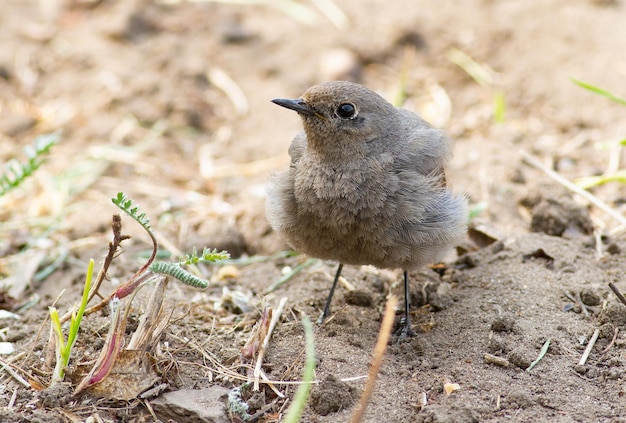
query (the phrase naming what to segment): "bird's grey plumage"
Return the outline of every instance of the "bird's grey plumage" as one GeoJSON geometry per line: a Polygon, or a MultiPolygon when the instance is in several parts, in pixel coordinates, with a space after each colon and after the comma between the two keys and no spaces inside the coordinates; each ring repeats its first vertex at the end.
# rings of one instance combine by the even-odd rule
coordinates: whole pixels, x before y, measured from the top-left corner
{"type": "Polygon", "coordinates": [[[311,256],[356,265],[370,264],[382,268],[400,268],[407,270],[442,260],[447,253],[465,234],[466,222],[465,199],[452,193],[446,186],[444,166],[451,156],[451,141],[414,113],[396,108],[375,93],[360,85],[347,82],[329,82],[314,86],[305,92],[299,100],[274,100],[279,104],[298,111],[305,129],[295,137],[289,149],[291,160],[289,169],[275,175],[268,193],[267,216],[272,227],[295,249],[311,256]],[[338,108],[346,103],[355,107],[357,116],[348,118],[340,116],[338,108]]]}

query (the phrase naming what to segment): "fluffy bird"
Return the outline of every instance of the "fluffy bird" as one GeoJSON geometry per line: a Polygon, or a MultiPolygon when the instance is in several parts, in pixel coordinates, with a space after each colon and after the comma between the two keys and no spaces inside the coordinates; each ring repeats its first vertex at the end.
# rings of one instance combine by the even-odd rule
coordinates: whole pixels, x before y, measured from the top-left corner
{"type": "Polygon", "coordinates": [[[463,196],[456,195],[447,187],[444,166],[451,157],[451,142],[444,134],[410,111],[394,107],[378,94],[359,84],[337,81],[312,86],[299,99],[273,99],[273,103],[297,112],[305,130],[296,135],[289,149],[291,163],[288,169],[273,176],[267,196],[267,218],[272,227],[296,250],[313,257],[336,261],[339,265],[319,322],[329,315],[333,294],[344,264],[353,265],[371,265],[381,268],[401,268],[404,272],[405,311],[397,334],[401,337],[413,335],[409,314],[410,306],[408,272],[421,266],[441,261],[453,246],[461,241],[466,232],[466,202],[463,196]]]}

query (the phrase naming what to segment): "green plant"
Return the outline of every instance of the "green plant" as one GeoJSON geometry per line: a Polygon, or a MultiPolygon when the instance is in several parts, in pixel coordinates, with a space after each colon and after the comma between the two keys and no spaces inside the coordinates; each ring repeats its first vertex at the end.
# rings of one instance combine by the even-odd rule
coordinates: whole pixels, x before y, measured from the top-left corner
{"type": "Polygon", "coordinates": [[[51,320],[52,329],[56,337],[55,351],[56,353],[56,364],[53,372],[52,379],[53,383],[64,380],[65,370],[69,362],[71,351],[77,339],[78,332],[88,301],[89,294],[91,286],[94,264],[94,260],[92,258],[89,262],[85,279],[85,283],[81,300],[78,310],[72,310],[70,319],[68,336],[66,341],[63,334],[58,311],[55,307],[50,307],[49,312],[51,320]]]}
{"type": "Polygon", "coordinates": [[[290,280],[301,271],[306,268],[319,262],[319,260],[314,258],[308,258],[307,260],[293,268],[291,271],[284,275],[264,291],[264,294],[268,294],[274,291],[284,284],[290,280]]]}
{"type": "Polygon", "coordinates": [[[208,286],[206,281],[188,272],[179,266],[192,265],[202,262],[213,263],[224,260],[229,259],[230,255],[226,251],[218,252],[214,249],[205,248],[199,257],[195,248],[194,248],[191,255],[186,254],[185,258],[176,263],[159,261],[153,263],[149,266],[149,270],[155,273],[164,274],[171,276],[180,281],[188,285],[198,288],[205,288],[208,286]]]}
{"type": "Polygon", "coordinates": [[[573,78],[571,78],[573,82],[585,89],[586,89],[598,95],[603,96],[619,104],[626,106],[626,100],[609,91],[573,78]]]}
{"type": "MultiPolygon", "coordinates": [[[[626,183],[626,169],[619,169],[619,160],[613,160],[612,163],[603,175],[582,177],[576,180],[576,184],[583,189],[587,189],[610,182],[617,182],[626,183]]],[[[626,99],[622,98],[615,94],[609,91],[588,83],[572,78],[572,81],[579,86],[595,94],[609,99],[621,105],[626,106],[626,99]]],[[[616,158],[619,158],[619,154],[626,143],[626,138],[617,141],[614,145],[617,150],[616,158]]]]}
{"type": "Polygon", "coordinates": [[[315,346],[312,325],[309,318],[304,314],[302,321],[305,335],[306,351],[305,367],[303,372],[302,383],[297,390],[292,403],[287,412],[284,423],[297,423],[301,416],[309,396],[311,388],[311,384],[313,380],[316,361],[315,356],[315,346]]]}
{"type": "Polygon", "coordinates": [[[481,64],[476,61],[466,53],[456,48],[452,48],[448,52],[447,56],[450,61],[458,66],[462,69],[481,86],[493,89],[493,118],[495,123],[503,123],[505,120],[506,105],[504,92],[498,80],[498,74],[486,64],[481,64]]]}
{"type": "Polygon", "coordinates": [[[474,204],[469,208],[468,213],[468,221],[470,221],[475,218],[477,217],[487,209],[488,205],[484,201],[479,203],[474,204]]]}
{"type": "MultiPolygon", "coordinates": [[[[219,252],[215,249],[211,249],[205,248],[199,257],[195,248],[177,263],[160,261],[154,262],[158,250],[158,246],[150,225],[150,219],[122,192],[118,192],[117,196],[111,201],[143,227],[149,234],[153,242],[153,253],[146,263],[135,276],[145,273],[146,270],[156,273],[168,275],[188,285],[199,288],[207,288],[207,282],[185,270],[181,266],[188,265],[192,265],[202,262],[208,262],[212,263],[223,260],[229,259],[230,255],[225,251],[219,252]]],[[[131,283],[118,293],[127,292],[127,288],[135,286],[131,283]]],[[[134,276],[129,282],[133,281],[138,282],[143,279],[134,276]]],[[[118,298],[122,298],[118,294],[118,298]]]]}
{"type": "Polygon", "coordinates": [[[25,146],[24,151],[28,160],[22,163],[16,159],[11,160],[5,164],[3,173],[0,176],[0,196],[4,195],[9,191],[20,185],[24,180],[30,176],[45,162],[45,158],[49,153],[51,148],[59,142],[60,137],[58,132],[39,136],[34,140],[33,145],[25,146]]]}
{"type": "MultiPolygon", "coordinates": [[[[81,302],[78,308],[60,317],[55,307],[49,307],[52,327],[50,346],[54,348],[56,355],[56,363],[52,379],[54,383],[62,380],[70,357],[72,348],[76,341],[79,328],[83,317],[101,309],[108,305],[112,307],[112,322],[105,344],[92,369],[76,388],[75,393],[101,381],[109,374],[122,348],[125,329],[126,316],[132,301],[132,295],[142,286],[149,282],[160,278],[160,274],[165,274],[196,287],[207,287],[207,282],[184,270],[179,266],[196,264],[200,262],[213,262],[230,258],[226,251],[219,252],[205,248],[199,256],[195,249],[177,263],[153,262],[159,249],[150,225],[150,219],[124,193],[120,192],[111,201],[115,204],[144,228],[152,239],[153,247],[152,253],[143,266],[124,283],[94,306],[86,307],[97,293],[112,261],[119,249],[121,242],[130,237],[121,234],[121,219],[119,215],[114,215],[112,224],[113,240],[109,245],[109,251],[94,283],[92,284],[94,261],[90,260],[81,302]],[[63,334],[62,325],[69,320],[69,331],[67,341],[63,334]],[[130,296],[127,301],[120,301],[130,296]]],[[[167,282],[161,279],[163,290],[167,282]]],[[[147,328],[147,333],[154,329],[147,328]]]]}
{"type": "MultiPolygon", "coordinates": [[[[132,296],[144,285],[159,278],[160,273],[171,276],[182,282],[195,287],[206,288],[207,282],[181,268],[182,265],[192,265],[201,262],[213,262],[229,258],[229,254],[225,251],[219,252],[205,248],[200,256],[195,250],[176,263],[154,261],[158,252],[158,245],[150,225],[150,220],[144,212],[130,199],[123,192],[119,192],[112,202],[144,228],[151,238],[153,246],[152,253],[143,266],[124,283],[119,286],[111,295],[85,312],[90,313],[100,309],[108,304],[112,306],[113,316],[110,329],[104,346],[91,370],[78,385],[75,391],[77,393],[105,379],[111,371],[123,346],[123,338],[125,330],[126,315],[132,301],[132,296]],[[131,297],[126,301],[120,301],[126,297],[131,297]]],[[[118,215],[113,218],[114,241],[109,248],[109,254],[105,259],[105,265],[99,275],[92,295],[96,292],[106,272],[106,268],[115,254],[120,241],[128,237],[121,235],[121,221],[118,215]]],[[[149,335],[144,339],[150,339],[149,335]]]]}

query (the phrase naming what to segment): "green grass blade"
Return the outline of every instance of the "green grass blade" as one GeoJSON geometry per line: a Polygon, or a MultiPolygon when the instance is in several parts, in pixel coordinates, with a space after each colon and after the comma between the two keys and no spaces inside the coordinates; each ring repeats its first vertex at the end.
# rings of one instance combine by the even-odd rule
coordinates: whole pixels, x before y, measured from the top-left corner
{"type": "Polygon", "coordinates": [[[94,265],[94,260],[90,258],[87,271],[80,305],[76,315],[71,321],[67,344],[68,346],[68,361],[69,359],[69,354],[76,340],[80,326],[88,301],[92,282],[94,265]]]}
{"type": "Polygon", "coordinates": [[[496,81],[496,74],[488,65],[479,63],[466,53],[456,48],[452,48],[447,53],[447,59],[458,66],[463,70],[481,86],[493,86],[496,81]]]}
{"type": "Polygon", "coordinates": [[[309,318],[305,314],[302,319],[302,323],[304,328],[306,347],[306,356],[302,383],[297,390],[292,403],[283,422],[286,423],[295,423],[299,422],[301,416],[309,396],[314,375],[316,361],[315,356],[315,347],[312,324],[309,318]]]}
{"type": "Polygon", "coordinates": [[[623,169],[607,175],[594,176],[582,177],[575,180],[575,184],[580,187],[584,189],[589,189],[601,185],[612,182],[626,183],[626,169],[623,169]]]}
{"type": "Polygon", "coordinates": [[[504,123],[506,114],[505,116],[506,107],[505,98],[504,94],[502,90],[498,90],[494,95],[494,123],[504,123]]]}
{"type": "Polygon", "coordinates": [[[571,78],[573,82],[582,87],[594,93],[607,98],[620,104],[626,106],[626,100],[606,90],[600,88],[591,84],[586,83],[578,80],[574,78],[571,78]]]}
{"type": "Polygon", "coordinates": [[[287,282],[291,279],[297,274],[304,269],[318,262],[319,260],[314,258],[310,258],[293,268],[292,271],[285,275],[284,275],[277,281],[268,288],[266,289],[265,294],[271,293],[287,282]]]}

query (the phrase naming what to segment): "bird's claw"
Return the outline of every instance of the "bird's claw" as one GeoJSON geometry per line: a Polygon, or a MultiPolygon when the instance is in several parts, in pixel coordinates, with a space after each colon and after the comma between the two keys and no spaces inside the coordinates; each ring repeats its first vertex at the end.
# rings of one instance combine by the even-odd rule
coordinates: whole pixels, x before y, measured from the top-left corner
{"type": "Polygon", "coordinates": [[[394,332],[394,336],[397,338],[396,341],[401,341],[415,336],[416,334],[412,327],[411,322],[404,317],[400,320],[400,327],[394,332]]]}

